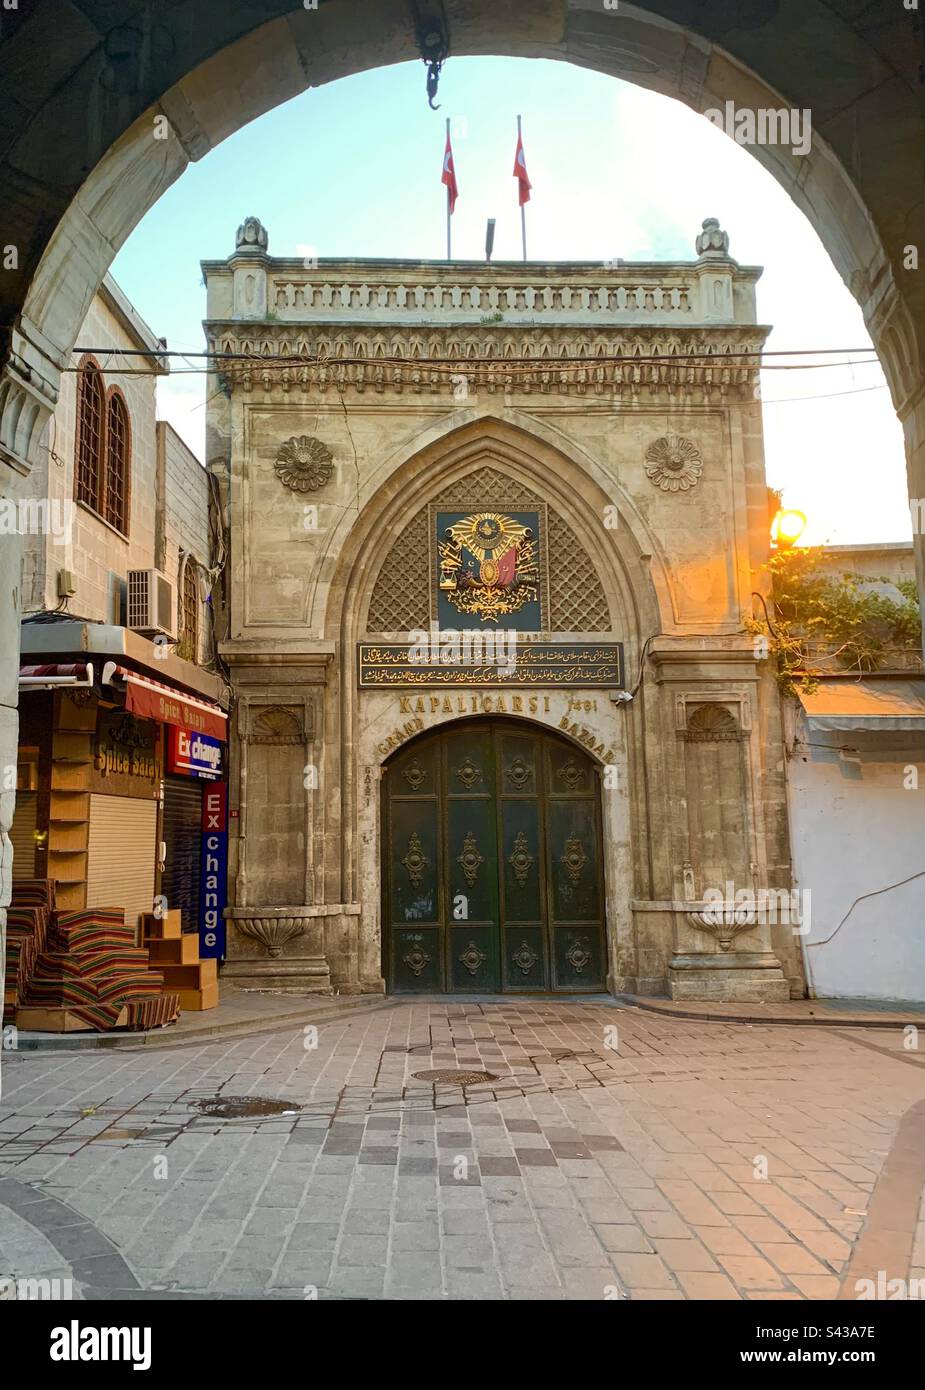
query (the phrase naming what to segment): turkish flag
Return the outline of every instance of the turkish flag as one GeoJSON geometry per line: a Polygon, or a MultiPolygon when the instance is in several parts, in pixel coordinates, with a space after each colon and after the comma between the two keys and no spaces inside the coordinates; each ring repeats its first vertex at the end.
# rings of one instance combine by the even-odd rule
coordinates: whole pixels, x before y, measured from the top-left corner
{"type": "Polygon", "coordinates": [[[508,587],[514,580],[516,573],[517,549],[512,545],[499,559],[498,564],[499,570],[498,583],[499,587],[508,587]]]}
{"type": "Polygon", "coordinates": [[[526,168],[522,137],[519,133],[518,137],[513,174],[519,181],[519,205],[523,206],[530,198],[531,185],[526,168]]]}
{"type": "Polygon", "coordinates": [[[458,189],[449,131],[448,130],[446,141],[441,182],[447,187],[448,193],[449,213],[453,214],[458,194],[458,189]]]}

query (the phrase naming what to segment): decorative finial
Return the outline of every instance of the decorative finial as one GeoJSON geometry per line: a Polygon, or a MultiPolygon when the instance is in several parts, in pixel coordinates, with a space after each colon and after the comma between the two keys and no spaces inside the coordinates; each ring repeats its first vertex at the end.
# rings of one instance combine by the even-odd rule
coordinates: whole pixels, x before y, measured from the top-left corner
{"type": "Polygon", "coordinates": [[[719,220],[715,218],[706,218],[702,224],[703,231],[697,236],[695,245],[699,257],[709,259],[729,259],[729,235],[720,228],[719,220]]]}
{"type": "Polygon", "coordinates": [[[236,251],[247,250],[266,252],[268,245],[268,232],[258,218],[250,216],[244,219],[243,223],[238,227],[236,235],[236,251]]]}

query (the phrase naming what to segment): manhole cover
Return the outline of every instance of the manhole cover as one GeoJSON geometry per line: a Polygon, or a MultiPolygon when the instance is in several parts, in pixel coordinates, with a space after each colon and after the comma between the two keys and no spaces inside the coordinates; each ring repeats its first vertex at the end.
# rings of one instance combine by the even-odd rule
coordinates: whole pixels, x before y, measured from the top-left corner
{"type": "Polygon", "coordinates": [[[488,1071],[440,1069],[417,1072],[413,1074],[414,1079],[440,1084],[472,1085],[483,1082],[493,1081],[499,1078],[488,1071]]]}
{"type": "Polygon", "coordinates": [[[205,1115],[222,1118],[245,1118],[294,1115],[300,1112],[303,1107],[297,1103],[257,1097],[222,1096],[191,1101],[191,1107],[198,1110],[205,1115]]]}

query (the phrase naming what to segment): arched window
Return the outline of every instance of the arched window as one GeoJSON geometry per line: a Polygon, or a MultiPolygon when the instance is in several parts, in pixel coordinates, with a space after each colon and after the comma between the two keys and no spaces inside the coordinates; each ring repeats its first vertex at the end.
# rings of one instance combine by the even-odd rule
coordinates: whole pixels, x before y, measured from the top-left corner
{"type": "Polygon", "coordinates": [[[123,394],[117,387],[111,387],[107,396],[102,372],[93,357],[84,357],[79,366],[75,466],[75,499],[88,507],[124,535],[128,534],[131,437],[129,413],[123,394]]]}
{"type": "Polygon", "coordinates": [[[117,388],[111,388],[107,410],[105,486],[103,515],[108,522],[121,532],[126,533],[128,529],[128,497],[130,442],[129,415],[123,396],[117,388]]]}
{"type": "Polygon", "coordinates": [[[179,636],[177,651],[179,656],[190,661],[197,661],[199,637],[198,627],[199,605],[198,566],[192,555],[187,555],[182,566],[180,589],[179,636]]]}
{"type": "Polygon", "coordinates": [[[75,499],[98,511],[103,477],[103,453],[105,424],[103,379],[98,366],[92,358],[86,358],[81,361],[78,377],[77,425],[76,434],[75,485],[75,499]]]}

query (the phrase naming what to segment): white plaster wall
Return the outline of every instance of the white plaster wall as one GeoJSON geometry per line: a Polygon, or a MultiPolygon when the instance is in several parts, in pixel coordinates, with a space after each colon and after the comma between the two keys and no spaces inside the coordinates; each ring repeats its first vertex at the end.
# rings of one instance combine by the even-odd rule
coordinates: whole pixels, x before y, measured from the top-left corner
{"type": "Polygon", "coordinates": [[[925,735],[897,733],[878,734],[809,732],[801,715],[798,733],[814,747],[799,746],[789,764],[790,804],[795,885],[811,892],[811,925],[804,942],[815,995],[925,1001],[925,735]],[[859,748],[861,766],[841,763],[837,749],[848,745],[859,748]],[[902,886],[893,886],[919,872],[924,875],[902,886]],[[909,769],[917,771],[918,789],[903,784],[915,781],[909,769]]]}

